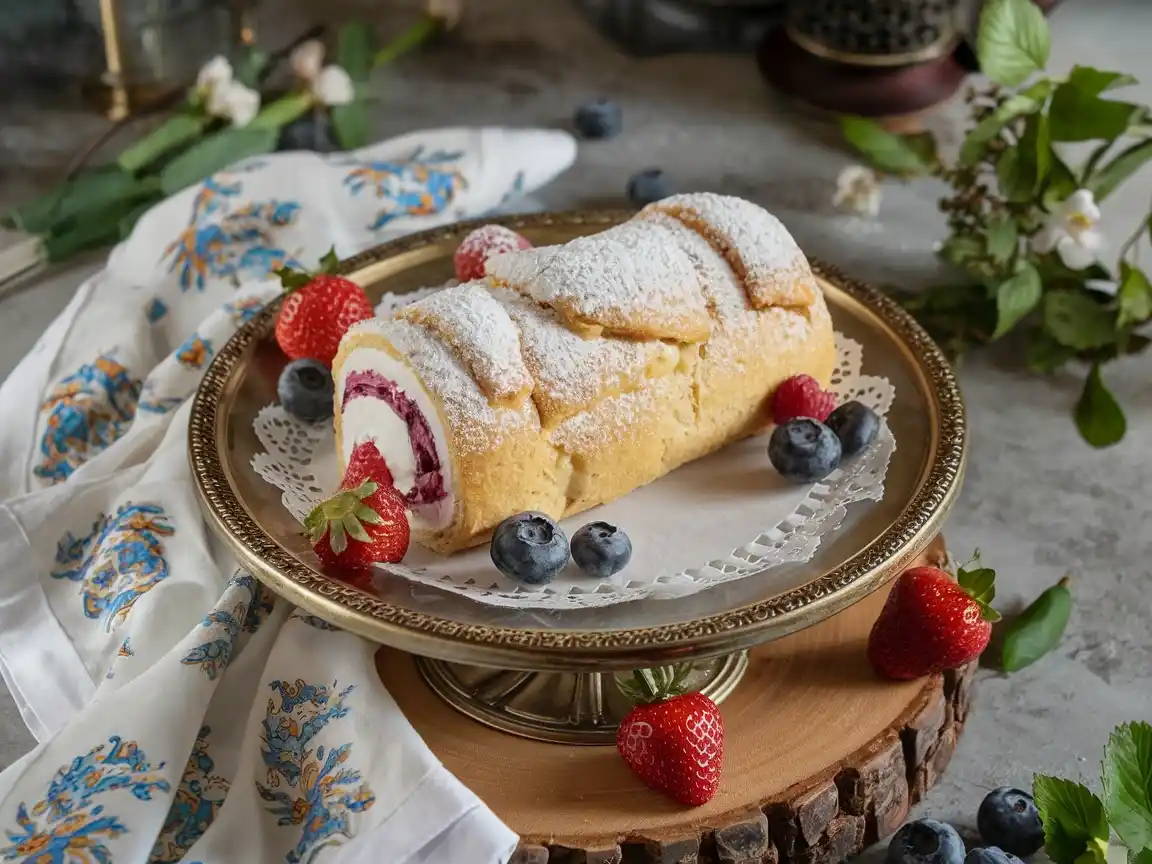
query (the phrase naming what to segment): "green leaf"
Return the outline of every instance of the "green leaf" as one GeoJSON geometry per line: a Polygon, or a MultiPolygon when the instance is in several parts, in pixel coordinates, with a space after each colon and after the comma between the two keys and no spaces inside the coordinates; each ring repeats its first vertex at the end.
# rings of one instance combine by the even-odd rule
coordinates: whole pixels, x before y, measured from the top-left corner
{"type": "Polygon", "coordinates": [[[120,221],[136,209],[136,205],[130,201],[121,201],[101,210],[98,218],[92,217],[70,221],[58,230],[54,230],[43,238],[43,246],[46,258],[51,263],[63,262],[81,252],[111,245],[120,239],[120,221]]]}
{"type": "Polygon", "coordinates": [[[984,603],[991,603],[995,597],[995,571],[991,568],[980,567],[970,570],[962,568],[957,573],[958,583],[975,599],[984,603]]]}
{"type": "Polygon", "coordinates": [[[1001,263],[1007,262],[1018,249],[1018,227],[1016,221],[1008,215],[1001,215],[990,219],[987,228],[987,250],[990,257],[1001,263]]]}
{"type": "Polygon", "coordinates": [[[338,64],[346,70],[353,81],[363,83],[367,81],[371,71],[373,58],[372,33],[371,28],[363,23],[355,22],[345,25],[339,32],[336,56],[338,64]]]}
{"type": "Polygon", "coordinates": [[[259,90],[259,85],[263,74],[268,65],[270,58],[267,53],[251,45],[238,61],[233,64],[235,79],[247,87],[259,90]]]}
{"type": "Polygon", "coordinates": [[[16,208],[9,214],[13,227],[30,234],[41,235],[49,233],[53,228],[86,215],[97,214],[104,210],[149,194],[154,190],[154,181],[139,179],[115,166],[85,172],[42,196],[16,208]]]}
{"type": "Polygon", "coordinates": [[[373,541],[360,521],[355,515],[350,513],[344,516],[341,521],[347,535],[363,543],[369,543],[373,541]]]}
{"type": "Polygon", "coordinates": [[[1078,66],[1055,90],[1049,111],[1053,141],[1113,140],[1126,132],[1131,124],[1141,116],[1141,109],[1133,104],[1102,99],[1099,94],[1108,88],[1101,86],[1103,73],[1078,66]]]}
{"type": "Polygon", "coordinates": [[[977,55],[981,70],[990,80],[1005,86],[1014,87],[1020,84],[1032,74],[1043,70],[1049,57],[1051,42],[1049,27],[1040,9],[1030,0],[987,0],[980,17],[977,42],[977,55]]]}
{"type": "Polygon", "coordinates": [[[1009,331],[1024,317],[1035,309],[1040,302],[1042,295],[1042,285],[1039,273],[1032,264],[1025,262],[1018,273],[999,285],[996,290],[997,314],[997,323],[993,339],[999,338],[1009,331]]]}
{"type": "Polygon", "coordinates": [[[1045,851],[1055,864],[1074,864],[1084,853],[1090,853],[1087,860],[1105,864],[1109,833],[1109,828],[1103,805],[1099,798],[1083,785],[1072,781],[1038,774],[1033,779],[1033,795],[1045,832],[1045,851]]]}
{"type": "Polygon", "coordinates": [[[1066,578],[1045,591],[1006,627],[1000,664],[1005,672],[1014,672],[1029,666],[1054,649],[1059,643],[1069,621],[1072,605],[1072,598],[1066,578]]]}
{"type": "Polygon", "coordinates": [[[1099,364],[1093,364],[1088,376],[1074,412],[1074,417],[1077,427],[1085,441],[1094,447],[1102,448],[1117,444],[1126,434],[1126,420],[1122,408],[1103,382],[1099,364]]]}
{"type": "Polygon", "coordinates": [[[161,199],[158,195],[156,198],[143,201],[134,205],[131,209],[120,218],[118,225],[119,240],[123,240],[129,237],[136,224],[142,216],[152,208],[161,199]]]}
{"type": "Polygon", "coordinates": [[[958,158],[961,165],[971,166],[977,164],[986,153],[988,143],[995,139],[1011,120],[1039,111],[1043,104],[1043,100],[1021,94],[1017,94],[1010,97],[991,114],[979,122],[967,135],[962,145],[958,158]]]}
{"type": "Polygon", "coordinates": [[[847,116],[841,118],[841,127],[846,140],[871,161],[876,168],[884,172],[902,176],[910,176],[925,173],[931,165],[923,159],[924,149],[923,138],[917,136],[912,144],[907,138],[889,132],[873,121],[862,117],[847,116]]]}
{"type": "Polygon", "coordinates": [[[275,146],[278,138],[278,131],[273,128],[255,128],[227,129],[196,144],[167,165],[160,175],[161,187],[165,195],[171,195],[212,175],[243,159],[270,152],[275,146]]]}
{"type": "Polygon", "coordinates": [[[1120,725],[1111,735],[1105,749],[1102,777],[1104,806],[1112,829],[1129,850],[1152,850],[1152,725],[1144,721],[1120,725]]]}
{"type": "Polygon", "coordinates": [[[1049,208],[1066,199],[1081,186],[1074,172],[1059,156],[1051,147],[1049,157],[1050,168],[1044,189],[1043,200],[1044,205],[1049,208]]]}
{"type": "MultiPolygon", "coordinates": [[[[340,262],[333,245],[320,259],[319,264],[319,272],[330,275],[336,273],[338,267],[340,262]]],[[[374,486],[369,494],[373,494],[376,490],[374,486]]]]}
{"type": "Polygon", "coordinates": [[[1097,202],[1101,201],[1126,180],[1152,159],[1152,138],[1131,146],[1121,152],[1087,181],[1087,188],[1093,192],[1097,202]]]}
{"type": "Polygon", "coordinates": [[[1047,115],[1035,114],[1029,116],[1023,132],[1016,147],[1006,149],[1001,155],[997,163],[997,175],[1002,193],[1009,201],[1024,202],[1032,199],[1036,190],[1047,177],[1052,152],[1047,115]]]}
{"type": "Polygon", "coordinates": [[[289,94],[263,107],[249,125],[235,131],[260,130],[277,130],[302,116],[312,109],[314,101],[311,94],[304,92],[289,94]]]}
{"type": "Polygon", "coordinates": [[[344,150],[353,150],[364,146],[369,142],[370,128],[368,112],[366,106],[361,102],[355,101],[349,104],[334,106],[331,111],[331,117],[333,126],[337,139],[344,150]]]}
{"type": "Polygon", "coordinates": [[[937,254],[944,261],[955,266],[963,267],[969,261],[982,257],[985,253],[986,246],[982,238],[966,235],[954,235],[943,244],[937,254]]]}
{"type": "Polygon", "coordinates": [[[162,156],[198,138],[209,124],[214,121],[211,117],[181,113],[168,118],[162,125],[121,153],[116,163],[125,171],[135,173],[148,166],[162,156]]]}
{"type": "Polygon", "coordinates": [[[1152,316],[1152,283],[1141,270],[1121,261],[1121,280],[1118,292],[1119,309],[1117,327],[1122,328],[1143,322],[1152,316]]]}
{"type": "Polygon", "coordinates": [[[1048,375],[1053,373],[1062,367],[1076,355],[1075,350],[1061,344],[1041,328],[1036,328],[1030,335],[1027,354],[1027,362],[1030,369],[1039,374],[1048,375]]]}
{"type": "Polygon", "coordinates": [[[1115,341],[1117,335],[1116,318],[1112,312],[1083,292],[1072,290],[1058,290],[1046,294],[1044,305],[1044,324],[1048,332],[1062,344],[1081,351],[1105,346],[1115,341]]]}
{"type": "Polygon", "coordinates": [[[1070,72],[1066,80],[1089,95],[1096,96],[1107,91],[1134,85],[1139,82],[1133,76],[1126,74],[1100,70],[1090,67],[1076,65],[1070,72]]]}

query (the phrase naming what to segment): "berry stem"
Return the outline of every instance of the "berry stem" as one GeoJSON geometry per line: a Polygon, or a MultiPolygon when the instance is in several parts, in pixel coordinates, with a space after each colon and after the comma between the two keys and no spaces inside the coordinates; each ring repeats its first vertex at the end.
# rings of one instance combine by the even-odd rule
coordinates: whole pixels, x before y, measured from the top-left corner
{"type": "Polygon", "coordinates": [[[685,682],[692,669],[691,664],[680,664],[673,666],[634,670],[630,679],[617,679],[617,685],[621,692],[634,703],[649,704],[666,701],[686,693],[685,682]]]}

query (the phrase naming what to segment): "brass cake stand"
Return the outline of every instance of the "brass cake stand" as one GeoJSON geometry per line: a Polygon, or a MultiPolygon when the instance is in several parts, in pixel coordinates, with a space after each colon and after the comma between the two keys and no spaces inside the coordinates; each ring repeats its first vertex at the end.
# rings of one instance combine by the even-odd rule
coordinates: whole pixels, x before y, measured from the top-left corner
{"type": "MultiPolygon", "coordinates": [[[[942,542],[932,545],[959,490],[966,458],[965,417],[958,388],[945,358],[921,328],[889,299],[825,265],[815,263],[837,330],[864,345],[865,373],[887,377],[897,393],[887,420],[897,442],[881,501],[851,505],[839,527],[805,564],[777,567],[685,597],[567,611],[497,608],[381,570],[367,586],[350,585],[327,576],[276,490],[256,474],[250,463],[260,447],[252,427],[256,413],[276,400],[276,381],[286,361],[273,339],[277,301],[241,328],[213,359],[195,399],[189,425],[190,458],[206,519],[245,568],[291,603],[379,644],[379,678],[436,755],[523,838],[517,864],[616,864],[620,862],[833,862],[897,826],[911,803],[938,776],[951,755],[967,711],[971,670],[900,684],[877,680],[864,659],[864,645],[891,578],[914,561],[942,561],[942,542]],[[723,704],[728,757],[720,792],[706,807],[686,811],[639,784],[608,746],[563,746],[609,744],[625,709],[612,680],[616,672],[676,662],[693,664],[696,686],[723,704]]],[[[443,283],[451,274],[452,252],[479,220],[431,230],[380,246],[343,263],[343,269],[374,297],[443,283]]],[[[499,218],[540,246],[616,225],[630,213],[596,211],[499,218]]]]}

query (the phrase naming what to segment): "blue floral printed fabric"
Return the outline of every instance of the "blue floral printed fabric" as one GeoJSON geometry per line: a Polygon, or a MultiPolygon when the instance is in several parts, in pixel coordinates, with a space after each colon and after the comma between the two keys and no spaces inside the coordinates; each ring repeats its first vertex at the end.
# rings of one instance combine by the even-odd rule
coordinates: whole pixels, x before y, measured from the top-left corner
{"type": "Polygon", "coordinates": [[[373,646],[279,599],[226,555],[202,522],[187,461],[187,424],[196,387],[222,346],[280,290],[274,269],[313,266],[331,247],[342,258],[401,234],[516,206],[572,163],[576,144],[564,132],[494,129],[442,129],[408,135],[347,154],[286,153],[238,164],[156,205],[107,259],[0,390],[0,626],[0,670],[39,746],[0,774],[0,864],[192,864],[354,862],[496,864],[509,859],[517,839],[487,808],[444,769],[407,722],[375,675],[373,646]]]}

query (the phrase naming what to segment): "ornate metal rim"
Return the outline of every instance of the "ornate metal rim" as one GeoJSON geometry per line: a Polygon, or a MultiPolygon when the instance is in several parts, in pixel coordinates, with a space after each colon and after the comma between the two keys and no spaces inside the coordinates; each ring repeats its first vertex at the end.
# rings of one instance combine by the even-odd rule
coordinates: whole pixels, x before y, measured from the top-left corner
{"type": "MultiPolygon", "coordinates": [[[[889,297],[827,265],[812,261],[818,276],[878,316],[902,342],[899,346],[920,374],[934,406],[932,461],[917,491],[897,519],[870,545],[833,570],[803,586],[748,606],[681,623],[620,630],[561,630],[472,625],[400,607],[318,573],[279,545],[255,520],[237,496],[220,453],[227,445],[227,397],[234,374],[258,343],[271,335],[280,301],[274,301],[233,335],[212,361],[196,393],[189,422],[189,455],[201,505],[211,526],[251,572],[291,602],[373,641],[390,644],[415,654],[455,662],[532,670],[580,671],[633,668],[692,657],[700,659],[735,652],[801,629],[848,607],[883,584],[926,546],[942,525],[959,491],[966,460],[966,419],[958,385],[947,360],[927,332],[889,297]]],[[[378,246],[342,262],[341,272],[350,273],[435,243],[448,242],[485,223],[494,221],[520,230],[565,225],[608,226],[632,215],[632,211],[592,210],[473,220],[414,234],[378,246]]]]}
{"type": "Polygon", "coordinates": [[[892,68],[909,66],[924,63],[950,55],[961,38],[950,28],[934,43],[918,50],[896,54],[869,54],[858,52],[842,51],[823,44],[791,25],[786,25],[785,31],[789,39],[805,51],[823,59],[846,65],[874,68],[892,68]]]}

